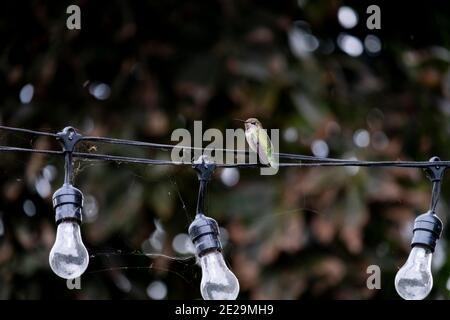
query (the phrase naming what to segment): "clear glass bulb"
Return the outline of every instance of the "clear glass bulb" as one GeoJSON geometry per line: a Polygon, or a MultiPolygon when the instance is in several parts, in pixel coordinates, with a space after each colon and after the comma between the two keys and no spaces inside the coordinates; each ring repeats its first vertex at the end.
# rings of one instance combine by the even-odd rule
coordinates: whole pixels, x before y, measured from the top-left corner
{"type": "Polygon", "coordinates": [[[432,252],[428,248],[421,246],[414,246],[411,251],[409,256],[405,264],[397,273],[395,279],[395,287],[398,293],[403,299],[410,300],[422,300],[429,294],[432,288],[433,284],[431,269],[432,252]]]}
{"type": "Polygon", "coordinates": [[[221,252],[217,251],[212,251],[200,257],[200,262],[202,270],[201,293],[204,300],[234,300],[237,298],[239,291],[239,282],[235,275],[230,271],[225,262],[221,252]]]}
{"type": "Polygon", "coordinates": [[[51,250],[49,257],[49,261],[51,268],[54,272],[56,274],[62,278],[69,279],[73,279],[79,277],[87,268],[89,261],[88,253],[81,239],[80,227],[77,221],[63,221],[58,224],[56,238],[54,245],[51,250]]]}

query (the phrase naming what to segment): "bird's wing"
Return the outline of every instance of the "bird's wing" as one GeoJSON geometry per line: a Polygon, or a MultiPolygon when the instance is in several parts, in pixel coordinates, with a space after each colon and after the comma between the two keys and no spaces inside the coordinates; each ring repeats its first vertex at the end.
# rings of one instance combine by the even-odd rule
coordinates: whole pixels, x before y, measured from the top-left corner
{"type": "Polygon", "coordinates": [[[257,135],[258,137],[257,142],[258,140],[258,152],[260,159],[263,164],[269,164],[272,166],[276,165],[275,164],[275,160],[273,156],[273,146],[269,137],[265,129],[258,129],[257,135]]]}

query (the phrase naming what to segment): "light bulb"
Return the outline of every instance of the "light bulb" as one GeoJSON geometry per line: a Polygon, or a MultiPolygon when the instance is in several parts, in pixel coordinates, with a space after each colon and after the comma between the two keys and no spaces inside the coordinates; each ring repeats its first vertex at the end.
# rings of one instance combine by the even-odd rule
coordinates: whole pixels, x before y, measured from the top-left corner
{"type": "Polygon", "coordinates": [[[208,300],[234,300],[237,298],[239,291],[239,283],[235,275],[229,270],[220,251],[214,250],[204,254],[199,258],[202,270],[201,288],[200,288],[203,299],[208,300]]]}
{"type": "Polygon", "coordinates": [[[53,203],[55,211],[55,220],[57,224],[57,228],[56,239],[49,256],[49,263],[53,271],[59,276],[66,279],[73,279],[79,277],[86,269],[88,265],[89,259],[88,253],[82,241],[80,230],[80,226],[82,219],[83,196],[81,191],[66,182],[61,188],[57,190],[53,196],[53,203]]]}
{"type": "Polygon", "coordinates": [[[427,246],[416,245],[412,249],[408,258],[405,264],[397,273],[395,279],[395,287],[398,293],[403,299],[410,300],[422,300],[429,294],[432,288],[433,284],[431,269],[432,252],[427,246]]]}
{"type": "Polygon", "coordinates": [[[56,238],[54,245],[51,250],[49,257],[49,261],[51,268],[59,277],[67,279],[73,279],[81,276],[87,268],[89,261],[88,253],[82,241],[79,223],[75,220],[63,220],[58,224],[56,238]]]}

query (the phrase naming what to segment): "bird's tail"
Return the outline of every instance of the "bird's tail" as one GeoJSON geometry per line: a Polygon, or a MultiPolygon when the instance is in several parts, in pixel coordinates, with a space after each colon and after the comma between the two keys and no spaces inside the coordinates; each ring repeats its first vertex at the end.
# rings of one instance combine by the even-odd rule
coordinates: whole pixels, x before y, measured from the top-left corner
{"type": "Polygon", "coordinates": [[[274,156],[270,156],[272,157],[269,157],[269,163],[272,168],[277,169],[278,169],[278,158],[277,160],[274,156]]]}

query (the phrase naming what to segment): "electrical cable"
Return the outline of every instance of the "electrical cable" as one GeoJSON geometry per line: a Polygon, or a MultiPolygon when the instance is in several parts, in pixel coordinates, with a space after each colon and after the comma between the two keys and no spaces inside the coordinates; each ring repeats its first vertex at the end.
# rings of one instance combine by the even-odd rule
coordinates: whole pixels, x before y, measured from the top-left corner
{"type": "MultiPolygon", "coordinates": [[[[438,166],[450,167],[450,161],[404,161],[400,160],[394,161],[367,161],[317,157],[298,154],[282,153],[273,153],[281,159],[299,160],[304,162],[282,162],[277,165],[281,167],[349,167],[353,166],[358,167],[392,167],[415,168],[426,168],[438,166]]],[[[90,141],[103,143],[146,147],[161,150],[169,150],[177,148],[189,150],[225,152],[250,155],[250,151],[245,150],[217,149],[204,148],[176,145],[154,143],[131,140],[91,136],[82,136],[79,141],[90,141]]],[[[105,161],[113,161],[129,163],[136,163],[154,165],[192,165],[194,162],[177,162],[169,160],[129,157],[95,153],[73,152],[73,157],[79,159],[105,161]]],[[[63,151],[37,149],[23,148],[8,146],[0,146],[0,151],[22,152],[37,153],[53,155],[64,155],[63,151]]],[[[4,126],[0,126],[0,129],[15,132],[19,132],[43,136],[49,136],[57,138],[58,134],[19,128],[4,126]]],[[[218,163],[216,167],[228,168],[232,167],[243,168],[260,168],[265,166],[261,164],[251,163],[234,163],[230,164],[222,163],[218,163]]]]}

